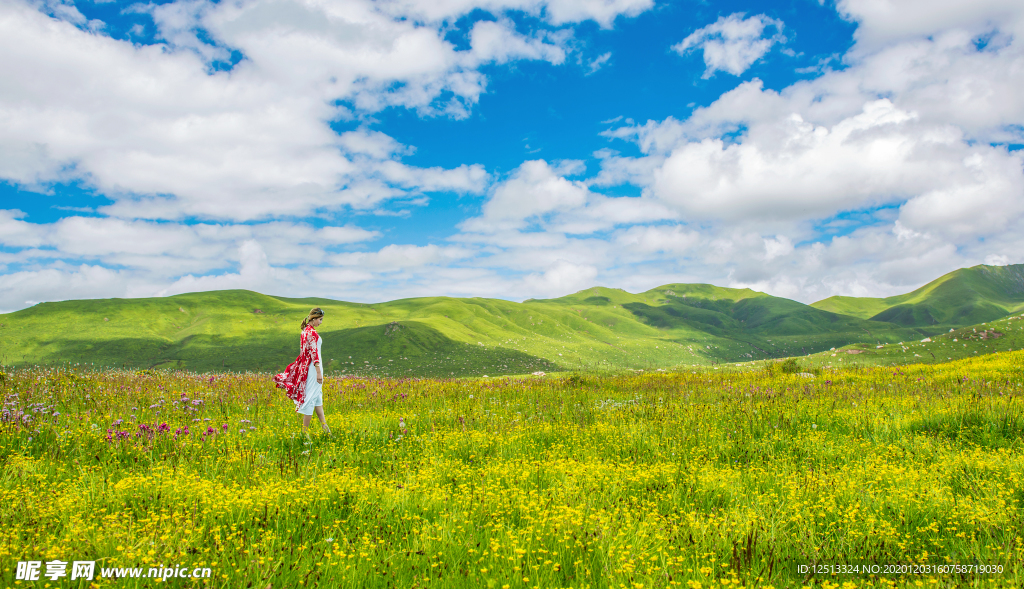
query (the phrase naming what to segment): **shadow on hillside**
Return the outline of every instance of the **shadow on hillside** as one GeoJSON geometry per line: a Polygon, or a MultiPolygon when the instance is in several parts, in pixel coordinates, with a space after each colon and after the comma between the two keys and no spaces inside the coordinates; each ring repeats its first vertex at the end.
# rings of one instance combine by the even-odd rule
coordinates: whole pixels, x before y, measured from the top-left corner
{"type": "MultiPolygon", "coordinates": [[[[690,342],[692,330],[725,339],[705,352],[712,360],[730,362],[804,355],[856,343],[894,342],[906,339],[919,339],[925,330],[875,321],[870,321],[820,310],[791,300],[772,297],[758,297],[739,300],[714,300],[691,297],[672,297],[657,306],[638,302],[622,305],[646,325],[663,330],[682,330],[688,335],[680,339],[680,343],[690,342]]],[[[938,333],[933,330],[926,335],[938,333]]]]}
{"type": "MultiPolygon", "coordinates": [[[[409,321],[345,329],[321,330],[323,357],[328,374],[346,374],[402,377],[442,377],[513,374],[562,370],[556,363],[515,350],[481,346],[454,341],[432,327],[419,322],[409,321]]],[[[132,368],[178,368],[196,371],[246,371],[279,372],[294,360],[299,351],[299,332],[289,335],[268,331],[247,338],[211,335],[192,335],[177,341],[169,341],[156,338],[127,338],[104,340],[42,340],[37,342],[39,353],[32,357],[6,359],[7,363],[17,365],[28,364],[91,363],[97,367],[132,368]]]]}
{"type": "Polygon", "coordinates": [[[951,326],[957,327],[984,323],[998,319],[1007,315],[1007,310],[997,305],[983,301],[972,301],[968,304],[964,304],[950,309],[940,309],[927,303],[911,304],[902,304],[891,307],[872,317],[872,321],[884,321],[906,326],[936,325],[944,327],[951,326]]]}

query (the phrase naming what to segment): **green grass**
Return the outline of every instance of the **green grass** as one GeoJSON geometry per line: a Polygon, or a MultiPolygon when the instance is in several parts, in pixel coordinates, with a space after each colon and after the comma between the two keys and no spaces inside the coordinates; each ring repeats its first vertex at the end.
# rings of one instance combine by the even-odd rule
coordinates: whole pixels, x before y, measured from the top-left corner
{"type": "Polygon", "coordinates": [[[168,565],[213,569],[209,581],[96,578],[94,586],[127,589],[149,587],[498,588],[779,587],[1021,587],[1024,544],[1024,407],[1021,403],[1024,351],[932,365],[889,368],[824,368],[816,379],[779,371],[718,372],[707,369],[667,374],[442,380],[327,378],[324,407],[334,435],[303,436],[291,404],[265,375],[46,369],[4,371],[0,386],[5,411],[0,430],[0,581],[9,587],[42,586],[49,582],[14,583],[17,561],[96,560],[97,570],[168,565]],[[797,567],[817,563],[867,566],[956,564],[1000,567],[998,572],[806,575],[797,567]]]}
{"type": "Polygon", "coordinates": [[[787,356],[847,344],[875,334],[888,342],[920,335],[917,331],[828,313],[795,302],[758,293],[702,286],[671,285],[636,295],[608,289],[591,289],[570,297],[517,303],[493,299],[418,298],[377,304],[358,304],[320,299],[294,300],[244,291],[207,292],[152,299],[121,299],[46,303],[0,317],[0,361],[8,365],[78,363],[117,367],[269,371],[282,369],[297,354],[298,324],[313,304],[325,308],[325,322],[321,328],[327,370],[331,373],[386,376],[447,377],[516,374],[570,370],[610,371],[692,365],[787,356]]]}
{"type": "Polygon", "coordinates": [[[952,330],[940,335],[927,338],[932,341],[911,340],[883,345],[854,344],[794,359],[805,371],[836,367],[855,367],[898,366],[908,364],[937,364],[995,354],[1024,351],[1024,314],[968,327],[952,330]]]}
{"type": "Polygon", "coordinates": [[[196,293],[163,298],[90,300],[46,303],[0,317],[0,364],[17,366],[73,363],[112,367],[183,369],[201,371],[279,371],[296,357],[299,323],[313,305],[326,311],[322,332],[327,373],[395,377],[453,377],[575,371],[610,372],[705,366],[816,354],[857,344],[879,362],[905,358],[877,345],[893,345],[948,333],[949,325],[910,320],[927,307],[932,318],[940,302],[967,300],[970,304],[947,312],[965,320],[994,314],[1004,316],[1017,284],[1016,267],[998,268],[978,267],[956,272],[912,294],[884,300],[897,303],[880,311],[892,314],[894,322],[878,320],[879,299],[828,299],[810,306],[746,289],[730,289],[701,284],[669,284],[638,294],[598,286],[561,298],[516,303],[499,299],[428,297],[365,305],[317,298],[289,299],[240,290],[196,293]]]}
{"type": "Polygon", "coordinates": [[[846,315],[912,327],[961,327],[973,325],[1024,311],[1024,265],[994,266],[979,265],[954,271],[941,277],[910,293],[886,298],[831,297],[811,304],[816,308],[846,315]]]}

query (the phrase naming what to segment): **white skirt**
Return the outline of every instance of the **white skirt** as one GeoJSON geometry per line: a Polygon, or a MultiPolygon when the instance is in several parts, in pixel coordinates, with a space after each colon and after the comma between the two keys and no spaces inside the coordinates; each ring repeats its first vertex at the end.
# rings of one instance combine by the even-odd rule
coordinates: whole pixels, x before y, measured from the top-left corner
{"type": "Polygon", "coordinates": [[[315,407],[322,406],[323,402],[322,389],[322,385],[317,382],[317,374],[315,366],[310,366],[305,388],[304,393],[304,401],[302,404],[296,403],[296,412],[303,415],[313,415],[315,407]]]}

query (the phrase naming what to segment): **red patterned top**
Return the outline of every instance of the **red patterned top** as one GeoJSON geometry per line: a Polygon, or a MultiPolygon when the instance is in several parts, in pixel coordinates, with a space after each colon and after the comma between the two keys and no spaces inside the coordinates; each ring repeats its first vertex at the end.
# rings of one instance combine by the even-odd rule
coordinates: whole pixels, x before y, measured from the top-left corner
{"type": "Polygon", "coordinates": [[[300,339],[300,353],[294,362],[289,365],[283,373],[275,375],[273,379],[277,387],[286,390],[286,395],[297,404],[301,405],[304,401],[304,395],[306,383],[311,366],[321,361],[319,355],[317,343],[320,337],[313,326],[309,325],[302,332],[300,339]]]}

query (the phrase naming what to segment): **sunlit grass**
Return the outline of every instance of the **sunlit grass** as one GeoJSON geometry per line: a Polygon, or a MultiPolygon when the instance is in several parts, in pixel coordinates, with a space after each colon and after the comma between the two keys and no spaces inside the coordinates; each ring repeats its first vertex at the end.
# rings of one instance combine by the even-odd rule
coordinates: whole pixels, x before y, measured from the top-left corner
{"type": "MultiPolygon", "coordinates": [[[[440,380],[327,379],[324,404],[334,436],[303,437],[291,405],[265,375],[201,375],[186,373],[36,369],[5,373],[0,441],[0,559],[5,585],[14,586],[14,564],[20,560],[97,560],[104,566],[212,566],[216,587],[603,587],[842,586],[1020,586],[1024,500],[1022,352],[931,366],[823,371],[815,378],[769,370],[595,377],[440,380]],[[1001,564],[1004,574],[810,576],[798,573],[798,564],[1001,564]]],[[[96,580],[98,586],[157,586],[152,580],[96,580]]]]}

